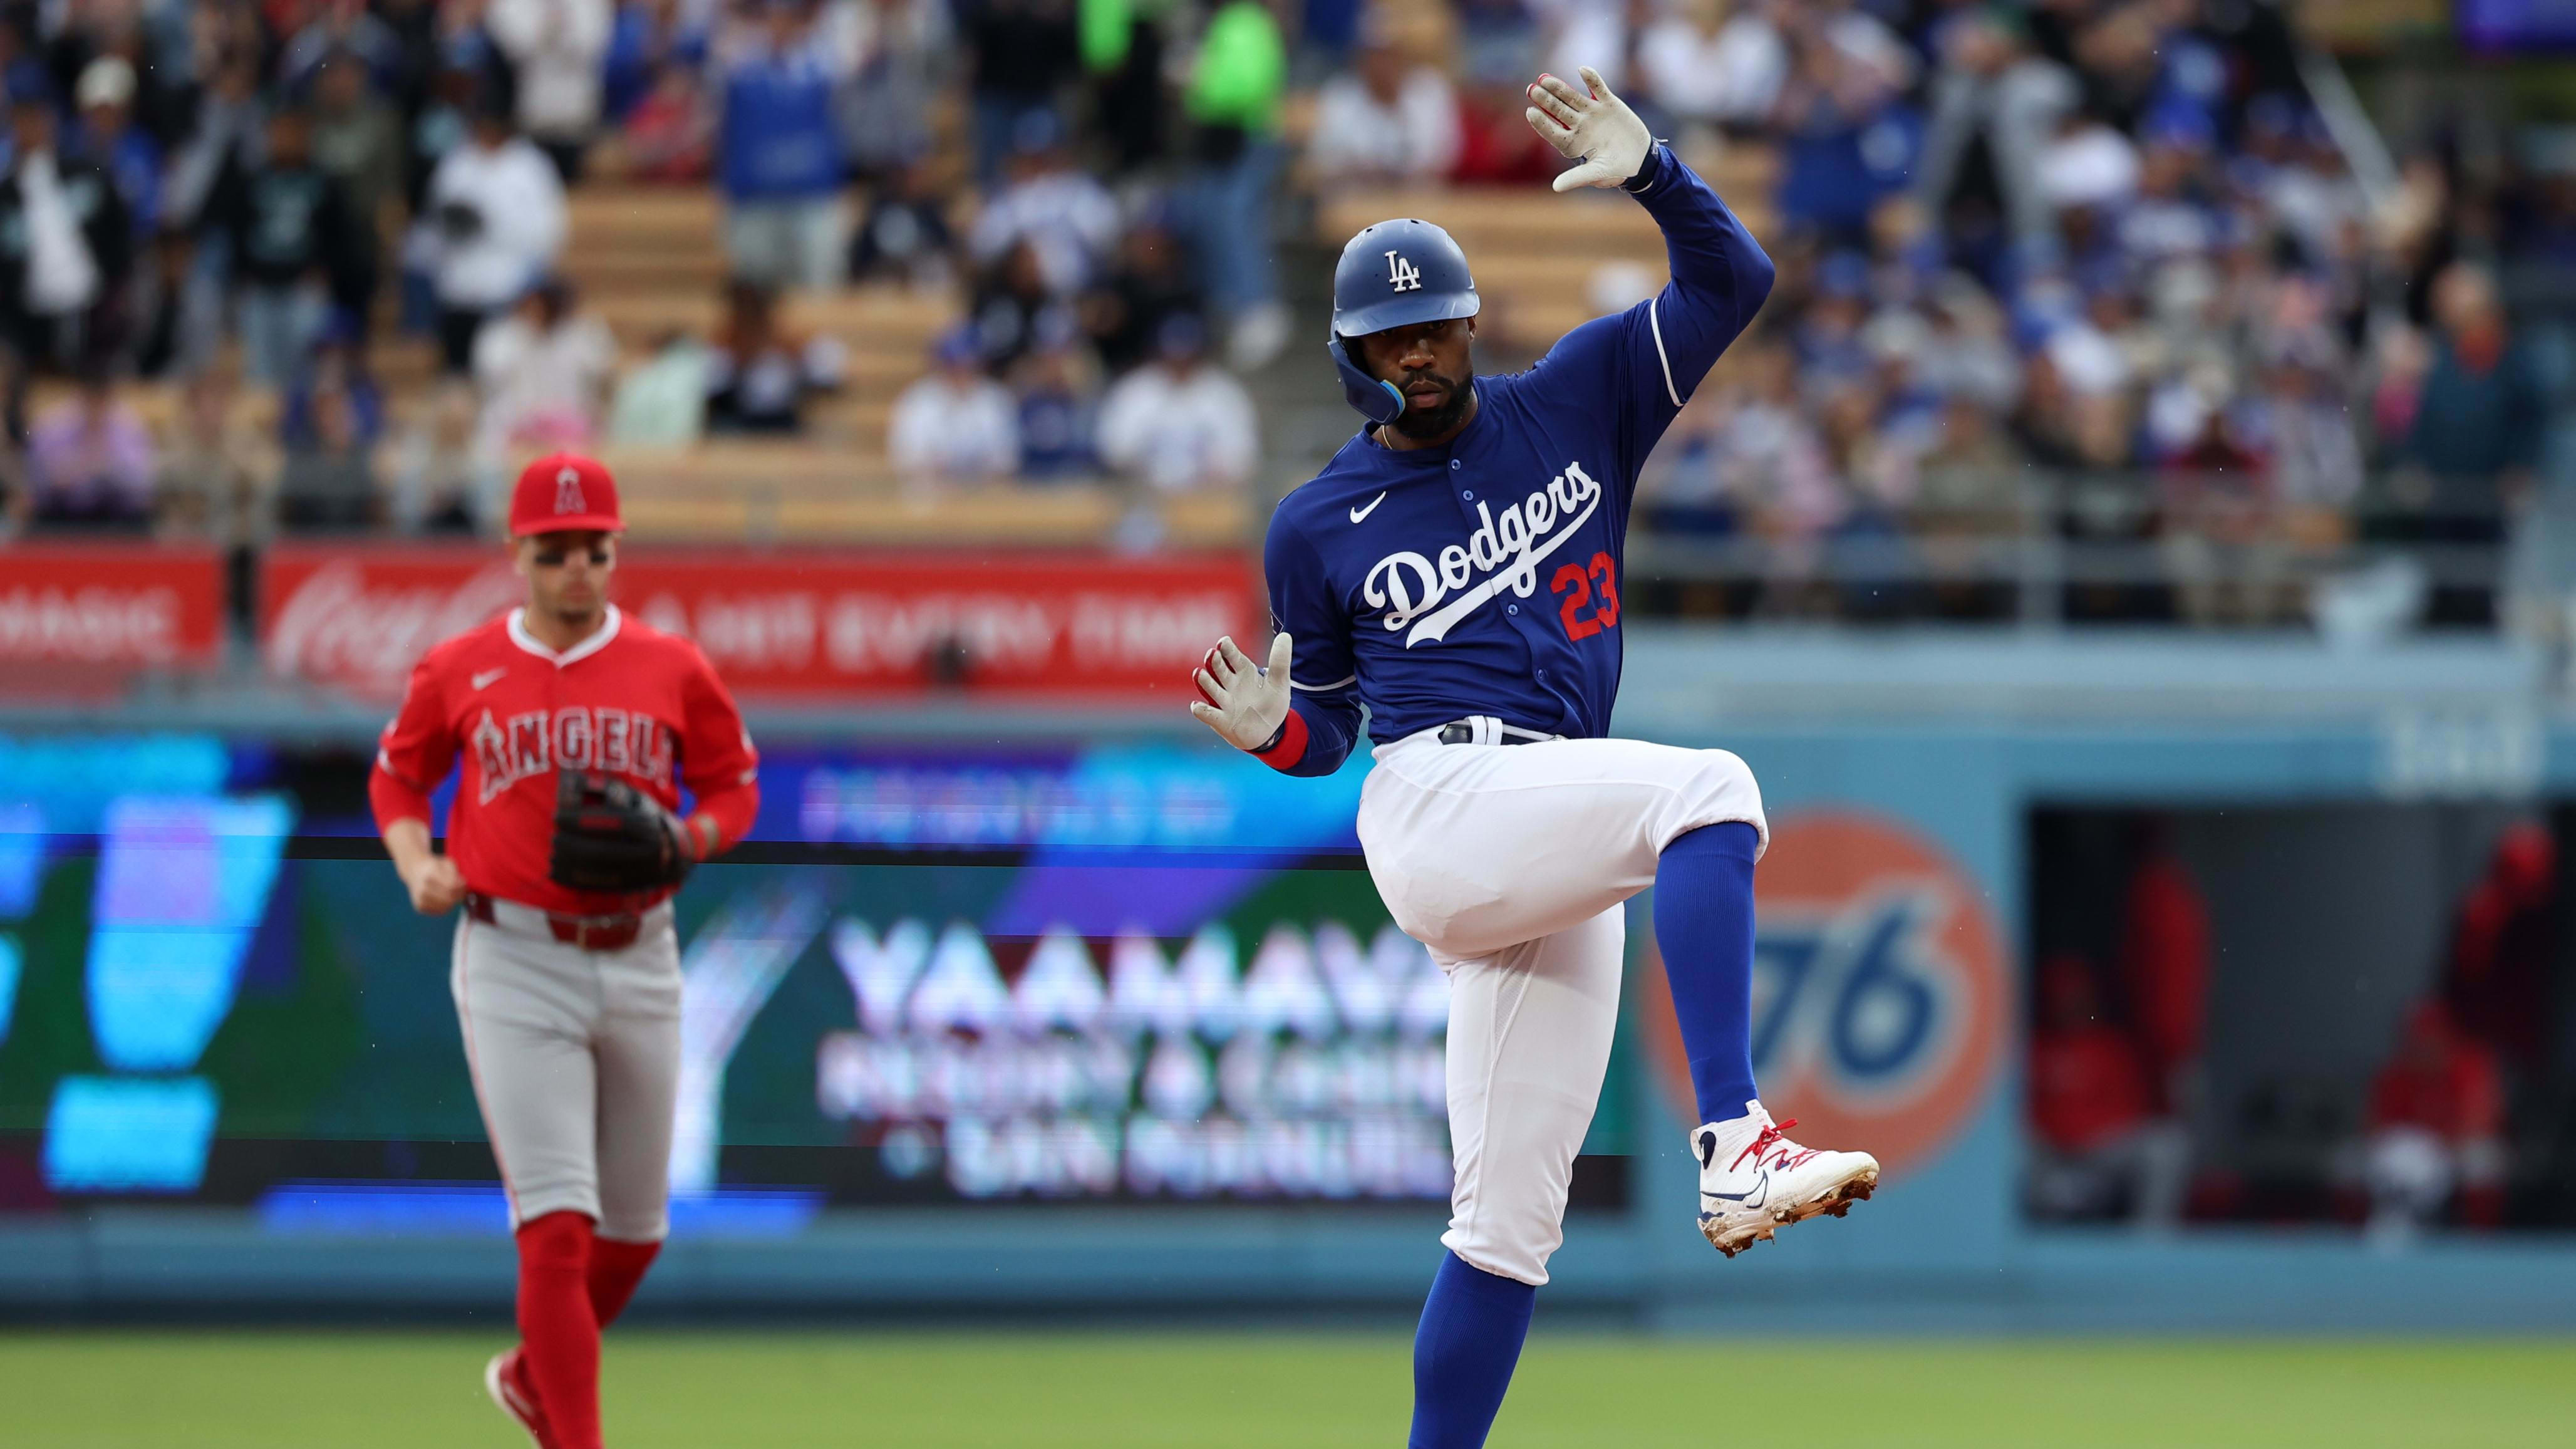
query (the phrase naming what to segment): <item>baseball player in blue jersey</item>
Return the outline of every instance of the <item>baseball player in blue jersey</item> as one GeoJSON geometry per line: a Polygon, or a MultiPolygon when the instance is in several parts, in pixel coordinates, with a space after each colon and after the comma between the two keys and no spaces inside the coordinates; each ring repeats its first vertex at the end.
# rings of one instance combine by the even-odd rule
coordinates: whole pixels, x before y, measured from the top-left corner
{"type": "Polygon", "coordinates": [[[1529,123],[1574,162],[1554,188],[1622,187],[1653,215],[1667,240],[1671,281],[1655,299],[1572,330],[1529,372],[1476,378],[1470,356],[1479,301],[1464,255],[1444,230],[1417,220],[1383,221],[1352,238],[1337,265],[1331,351],[1351,401],[1371,422],[1279,507],[1267,531],[1266,568],[1276,625],[1264,668],[1227,639],[1208,655],[1192,712],[1229,741],[1292,775],[1335,772],[1365,728],[1376,745],[1357,823],[1373,879],[1398,924],[1432,950],[1453,983],[1446,1086],[1455,1161],[1452,1222],[1417,1337],[1412,1449],[1481,1445],[1500,1404],[1561,1231],[1573,1161],[1593,1115],[1616,1027],[1627,898],[1655,884],[1654,920],[1697,1092],[1701,1230],[1728,1257],[1786,1225],[1869,1196],[1879,1176],[1874,1158],[1791,1143],[1757,1099],[1749,1048],[1754,866],[1768,837],[1757,782],[1735,754],[1605,738],[1619,681],[1623,540],[1639,468],[1692,391],[1768,296],[1773,264],[1720,200],[1587,68],[1581,87],[1548,75],[1529,88],[1529,123]]]}

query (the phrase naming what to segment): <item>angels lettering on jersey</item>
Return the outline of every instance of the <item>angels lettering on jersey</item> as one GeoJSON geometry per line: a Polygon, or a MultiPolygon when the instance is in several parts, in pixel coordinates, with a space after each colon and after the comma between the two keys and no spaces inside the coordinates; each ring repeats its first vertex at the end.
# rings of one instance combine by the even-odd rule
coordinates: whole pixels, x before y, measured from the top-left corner
{"type": "Polygon", "coordinates": [[[667,725],[645,713],[614,708],[567,707],[552,712],[536,711],[512,714],[503,719],[486,708],[467,738],[478,768],[480,801],[489,802],[516,783],[558,767],[625,775],[652,786],[669,783],[675,753],[673,733],[667,725]]]}

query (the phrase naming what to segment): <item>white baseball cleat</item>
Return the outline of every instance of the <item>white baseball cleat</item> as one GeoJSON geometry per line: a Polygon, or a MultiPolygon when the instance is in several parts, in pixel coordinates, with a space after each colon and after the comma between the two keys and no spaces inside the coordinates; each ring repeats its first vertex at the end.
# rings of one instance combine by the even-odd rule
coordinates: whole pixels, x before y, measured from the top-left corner
{"type": "Polygon", "coordinates": [[[484,1375],[485,1388],[496,1406],[520,1425],[539,1449],[554,1449],[550,1429],[527,1379],[521,1350],[515,1347],[493,1357],[487,1364],[484,1375]]]}
{"type": "Polygon", "coordinates": [[[1701,1166],[1699,1224],[1706,1239],[1727,1258],[1773,1236],[1776,1229],[1822,1213],[1844,1216],[1854,1201],[1871,1197],[1879,1179],[1879,1162],[1867,1153],[1822,1151],[1801,1146],[1781,1134],[1796,1122],[1776,1123],[1757,1101],[1747,1115],[1729,1121],[1706,1123],[1692,1132],[1692,1148],[1701,1166]]]}

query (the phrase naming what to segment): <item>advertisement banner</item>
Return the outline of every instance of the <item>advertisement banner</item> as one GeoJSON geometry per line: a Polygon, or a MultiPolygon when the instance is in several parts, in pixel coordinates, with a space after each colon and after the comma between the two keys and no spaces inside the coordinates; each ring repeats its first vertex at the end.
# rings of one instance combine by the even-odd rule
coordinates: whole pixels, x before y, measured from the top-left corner
{"type": "Polygon", "coordinates": [[[195,665],[212,662],[219,650],[224,606],[222,559],[212,549],[100,543],[12,545],[0,563],[0,665],[88,666],[114,669],[195,665]]]}
{"type": "MultiPolygon", "coordinates": [[[[1067,554],[823,554],[635,550],[621,554],[614,597],[638,618],[696,640],[737,694],[751,697],[910,692],[940,687],[1062,698],[1180,698],[1192,668],[1219,635],[1249,636],[1257,619],[1246,560],[1229,554],[1136,558],[1067,554]]],[[[507,559],[493,550],[421,548],[362,549],[280,546],[263,561],[261,646],[270,670],[385,699],[398,695],[414,661],[433,644],[511,607],[524,592],[507,559]]]]}

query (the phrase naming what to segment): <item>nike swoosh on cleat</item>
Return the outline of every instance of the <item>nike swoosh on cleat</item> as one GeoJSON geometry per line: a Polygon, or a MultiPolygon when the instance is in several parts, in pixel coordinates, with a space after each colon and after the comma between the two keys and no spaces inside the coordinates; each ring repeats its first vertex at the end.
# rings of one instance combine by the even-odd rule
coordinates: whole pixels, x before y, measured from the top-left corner
{"type": "Polygon", "coordinates": [[[1767,1200],[1768,1176],[1767,1169],[1755,1186],[1743,1193],[1733,1194],[1703,1192],[1703,1196],[1721,1201],[1740,1203],[1752,1207],[1762,1207],[1767,1200]],[[1759,1199],[1754,1198],[1756,1193],[1762,1194],[1759,1199]]]}
{"type": "Polygon", "coordinates": [[[1387,496],[1386,492],[1382,492],[1365,507],[1353,507],[1350,511],[1350,521],[1355,524],[1361,523],[1377,509],[1387,496]]]}

